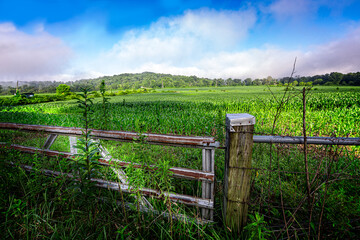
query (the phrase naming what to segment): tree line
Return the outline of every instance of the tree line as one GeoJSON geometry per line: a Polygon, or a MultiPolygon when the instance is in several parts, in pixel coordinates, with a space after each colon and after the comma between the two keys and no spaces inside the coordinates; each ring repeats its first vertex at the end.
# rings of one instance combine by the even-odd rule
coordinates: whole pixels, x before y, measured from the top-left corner
{"type": "MultiPolygon", "coordinates": [[[[61,84],[69,85],[72,92],[79,92],[85,87],[90,88],[91,91],[98,91],[101,82],[105,79],[107,91],[146,88],[172,88],[195,87],[210,87],[233,86],[241,86],[264,85],[281,86],[289,84],[293,86],[318,85],[333,85],[356,86],[360,86],[360,72],[343,74],[338,72],[333,72],[329,74],[310,76],[296,76],[292,78],[287,77],[276,79],[270,76],[266,78],[256,79],[249,78],[243,79],[233,78],[224,79],[220,78],[212,79],[193,76],[188,76],[154,73],[148,72],[132,74],[127,73],[111,76],[105,76],[93,79],[84,79],[66,82],[48,81],[39,81],[19,82],[19,87],[20,92],[47,93],[55,93],[57,87],[61,84]]],[[[16,93],[16,83],[12,82],[4,82],[0,84],[0,94],[5,95],[12,95],[16,93]]]]}

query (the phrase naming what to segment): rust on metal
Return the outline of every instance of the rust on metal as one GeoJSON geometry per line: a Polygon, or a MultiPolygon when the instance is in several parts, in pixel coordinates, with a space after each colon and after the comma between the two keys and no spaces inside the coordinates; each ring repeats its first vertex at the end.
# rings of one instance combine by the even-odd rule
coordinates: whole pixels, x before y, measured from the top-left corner
{"type": "Polygon", "coordinates": [[[44,144],[43,147],[45,149],[50,149],[50,148],[56,139],[58,135],[54,134],[50,134],[47,138],[47,139],[44,144]]]}
{"type": "MultiPolygon", "coordinates": [[[[307,137],[307,144],[322,145],[350,145],[359,146],[360,144],[360,138],[355,138],[335,137],[307,137]]],[[[253,138],[253,142],[256,143],[270,143],[291,144],[304,144],[304,137],[298,136],[255,136],[254,134],[253,138]]]]}
{"type": "MultiPolygon", "coordinates": [[[[215,174],[214,173],[197,170],[177,167],[173,167],[169,169],[173,174],[174,177],[178,177],[183,178],[194,180],[200,180],[213,182],[215,178],[215,174]]],[[[75,155],[71,153],[55,151],[46,149],[42,149],[33,147],[28,147],[14,144],[10,145],[0,144],[1,146],[32,154],[38,153],[46,155],[52,157],[57,157],[57,156],[69,159],[74,159],[75,155]]],[[[111,159],[100,158],[99,163],[103,165],[114,166],[126,167],[131,163],[127,162],[124,162],[120,160],[116,159],[111,159]]],[[[151,166],[147,166],[148,170],[155,171],[158,169],[156,167],[149,165],[151,166]]],[[[140,164],[133,164],[133,167],[137,168],[141,168],[143,166],[140,164]]]]}
{"type": "MultiPolygon", "coordinates": [[[[159,198],[168,197],[172,201],[181,203],[192,206],[197,206],[203,208],[213,209],[214,204],[212,200],[210,199],[199,198],[192,196],[181,194],[172,193],[166,192],[162,192],[157,190],[146,188],[141,188],[135,191],[141,191],[142,194],[159,198]]],[[[129,193],[133,193],[135,190],[127,184],[123,184],[116,182],[108,181],[100,179],[96,179],[92,178],[91,181],[95,183],[95,186],[110,189],[116,191],[122,190],[121,191],[129,193]]],[[[75,181],[79,181],[79,179],[74,179],[74,176],[72,174],[59,172],[46,169],[42,169],[41,171],[44,175],[51,176],[64,176],[69,178],[73,178],[75,181]]],[[[28,165],[20,165],[23,169],[28,171],[32,171],[32,167],[28,165]]]]}
{"type": "MultiPolygon", "coordinates": [[[[90,129],[92,131],[90,135],[96,138],[112,140],[119,141],[135,141],[140,139],[140,137],[145,137],[145,141],[148,143],[157,143],[178,145],[193,146],[211,146],[216,144],[215,138],[211,137],[184,136],[170,135],[158,134],[144,133],[140,135],[139,133],[131,132],[106,130],[102,130],[90,129]]],[[[58,134],[79,136],[83,134],[84,129],[80,128],[72,127],[60,127],[56,126],[34,125],[27,124],[7,123],[0,123],[0,128],[3,129],[17,130],[30,131],[41,131],[47,133],[54,134],[58,134]]]]}
{"type": "MultiPolygon", "coordinates": [[[[142,206],[138,206],[133,203],[128,202],[124,202],[117,200],[115,200],[115,201],[117,205],[124,207],[129,210],[136,208],[141,212],[151,213],[167,218],[171,217],[174,220],[190,223],[205,224],[212,223],[213,221],[202,219],[198,217],[190,217],[180,213],[172,212],[171,215],[169,213],[165,212],[158,211],[154,209],[149,209],[142,206]]],[[[100,197],[96,198],[100,201],[107,202],[114,202],[114,200],[102,197],[100,197]]]]}

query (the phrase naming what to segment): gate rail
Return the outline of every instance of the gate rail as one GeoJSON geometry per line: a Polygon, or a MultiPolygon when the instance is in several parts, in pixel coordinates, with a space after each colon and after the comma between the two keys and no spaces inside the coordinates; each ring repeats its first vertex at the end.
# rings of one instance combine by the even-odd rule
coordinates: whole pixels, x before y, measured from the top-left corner
{"type": "MultiPolygon", "coordinates": [[[[215,176],[214,163],[215,149],[219,147],[219,143],[212,137],[201,137],[169,135],[160,134],[142,133],[90,129],[92,138],[118,141],[133,142],[145,137],[145,143],[150,144],[174,146],[181,147],[202,148],[202,170],[174,167],[170,168],[173,177],[202,181],[202,193],[201,197],[191,196],[174,193],[161,193],[157,190],[145,188],[140,189],[140,192],[145,195],[158,197],[162,195],[168,196],[170,200],[201,208],[201,217],[204,222],[213,221],[215,176]]],[[[61,156],[68,159],[73,159],[75,154],[66,152],[61,152],[49,150],[50,147],[56,139],[57,135],[82,136],[84,129],[80,128],[37,125],[10,123],[0,123],[0,129],[15,130],[35,132],[41,132],[49,134],[42,149],[12,144],[12,146],[1,142],[0,146],[9,148],[32,154],[39,153],[49,156],[61,156]]],[[[103,187],[115,190],[121,190],[125,192],[131,192],[133,188],[124,182],[120,183],[107,181],[99,179],[92,179],[98,187],[103,187]]],[[[103,158],[99,159],[99,164],[113,167],[115,165],[122,167],[126,167],[131,163],[115,159],[103,158]]],[[[71,177],[69,174],[43,169],[43,174],[51,176],[64,175],[71,177]]],[[[31,166],[24,165],[22,166],[26,171],[31,171],[31,166]]],[[[145,167],[139,164],[132,164],[135,168],[145,167]]],[[[152,171],[158,170],[152,166],[146,166],[152,171]]]]}
{"type": "MultiPolygon", "coordinates": [[[[172,200],[201,208],[201,222],[213,221],[215,172],[214,167],[215,149],[225,149],[225,164],[223,185],[224,201],[223,208],[226,225],[233,231],[240,231],[246,225],[250,190],[252,151],[253,143],[304,144],[304,137],[280,136],[254,136],[255,117],[248,114],[226,114],[226,144],[224,148],[211,137],[195,137],[145,133],[141,134],[132,132],[97,130],[93,129],[90,135],[94,138],[127,142],[138,141],[145,136],[146,143],[151,144],[198,148],[202,149],[202,170],[173,167],[169,169],[175,177],[202,181],[202,193],[201,197],[169,193],[163,193],[172,200]]],[[[0,144],[7,147],[30,153],[41,153],[50,156],[62,156],[70,159],[74,158],[73,144],[77,143],[74,137],[83,135],[84,129],[80,128],[6,123],[0,123],[0,129],[17,130],[34,132],[35,131],[50,134],[42,149],[17,145],[0,144]],[[71,153],[60,152],[48,150],[55,140],[58,134],[70,136],[71,153]]],[[[360,138],[313,137],[306,137],[306,144],[333,145],[360,145],[360,138]]],[[[104,187],[116,190],[122,189],[124,191],[131,192],[131,187],[126,183],[126,176],[119,183],[106,181],[98,179],[93,179],[98,187],[104,187]]],[[[115,159],[110,160],[104,150],[98,163],[112,167],[116,165],[126,168],[130,163],[115,159]]],[[[140,191],[145,195],[160,196],[157,190],[144,188],[140,191]]],[[[53,176],[60,173],[48,170],[43,170],[44,174],[53,176]]],[[[21,166],[30,172],[31,166],[21,166]]],[[[150,171],[157,171],[153,166],[148,166],[150,171]]],[[[155,211],[148,207],[142,206],[147,211],[155,211]]],[[[134,164],[134,167],[145,167],[139,164],[134,164]]]]}

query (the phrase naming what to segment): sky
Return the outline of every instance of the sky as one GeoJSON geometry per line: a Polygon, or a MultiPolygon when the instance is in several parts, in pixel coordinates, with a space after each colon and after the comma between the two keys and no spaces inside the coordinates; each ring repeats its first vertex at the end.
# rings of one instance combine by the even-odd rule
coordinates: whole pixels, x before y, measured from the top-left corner
{"type": "Polygon", "coordinates": [[[221,1],[209,0],[143,0],[116,0],[0,0],[0,81],[67,81],[126,73],[152,72],[213,78],[264,78],[270,76],[277,78],[290,76],[296,57],[296,75],[305,76],[335,72],[360,72],[360,0],[276,0],[256,1],[226,0],[221,1]]]}

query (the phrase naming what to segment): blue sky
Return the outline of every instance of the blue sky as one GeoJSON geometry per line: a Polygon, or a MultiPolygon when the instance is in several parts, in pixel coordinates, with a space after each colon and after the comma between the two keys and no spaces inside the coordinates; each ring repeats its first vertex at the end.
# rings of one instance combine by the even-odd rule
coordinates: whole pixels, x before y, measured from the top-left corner
{"type": "Polygon", "coordinates": [[[117,74],[128,72],[133,73],[147,71],[215,78],[245,78],[282,77],[290,74],[295,57],[297,58],[296,74],[301,76],[329,73],[335,71],[346,73],[360,71],[360,0],[322,0],[312,1],[308,0],[224,1],[201,0],[195,1],[182,0],[134,1],[74,0],[0,0],[0,81],[11,80],[54,80],[63,81],[117,74]]]}

